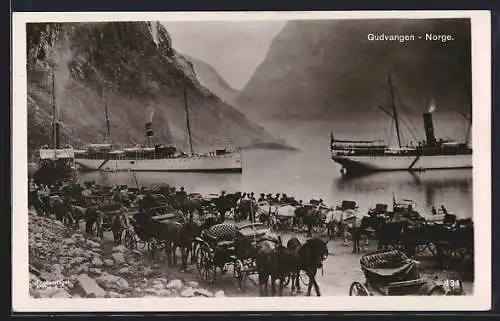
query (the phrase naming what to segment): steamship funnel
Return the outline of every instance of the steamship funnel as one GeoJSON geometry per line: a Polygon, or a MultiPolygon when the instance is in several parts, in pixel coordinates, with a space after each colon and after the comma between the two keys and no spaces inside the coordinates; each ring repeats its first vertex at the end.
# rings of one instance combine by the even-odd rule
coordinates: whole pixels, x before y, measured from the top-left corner
{"type": "Polygon", "coordinates": [[[429,146],[435,146],[436,144],[436,140],[435,136],[433,123],[432,114],[431,112],[425,112],[427,113],[423,113],[423,118],[426,136],[426,144],[429,146]]]}

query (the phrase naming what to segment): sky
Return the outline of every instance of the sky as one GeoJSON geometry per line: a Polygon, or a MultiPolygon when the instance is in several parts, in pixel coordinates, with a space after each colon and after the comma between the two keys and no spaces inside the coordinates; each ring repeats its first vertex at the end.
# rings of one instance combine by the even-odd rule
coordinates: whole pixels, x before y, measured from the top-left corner
{"type": "Polygon", "coordinates": [[[241,90],[250,79],[256,69],[265,57],[268,49],[274,38],[284,27],[285,21],[244,21],[218,22],[214,21],[198,22],[179,22],[162,22],[172,38],[172,44],[175,49],[182,54],[186,54],[210,64],[234,89],[241,90]]]}

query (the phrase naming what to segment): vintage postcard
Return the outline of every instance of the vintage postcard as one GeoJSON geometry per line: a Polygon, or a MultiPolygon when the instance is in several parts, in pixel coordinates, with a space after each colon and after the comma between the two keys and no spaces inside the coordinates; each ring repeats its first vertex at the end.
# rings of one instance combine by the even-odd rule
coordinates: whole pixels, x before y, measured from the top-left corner
{"type": "Polygon", "coordinates": [[[65,13],[15,13],[13,23],[13,278],[13,307],[15,311],[245,311],[486,310],[491,306],[490,163],[490,14],[486,11],[357,12],[65,13]]]}

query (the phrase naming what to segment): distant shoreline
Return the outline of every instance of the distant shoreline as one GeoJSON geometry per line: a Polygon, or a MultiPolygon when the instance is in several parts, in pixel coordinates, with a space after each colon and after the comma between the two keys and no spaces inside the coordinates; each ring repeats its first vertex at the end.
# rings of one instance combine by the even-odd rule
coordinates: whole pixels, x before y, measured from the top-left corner
{"type": "Polygon", "coordinates": [[[280,150],[295,151],[299,151],[301,150],[297,148],[286,144],[274,142],[264,142],[260,143],[257,143],[246,146],[240,148],[243,150],[259,149],[266,150],[280,150]]]}

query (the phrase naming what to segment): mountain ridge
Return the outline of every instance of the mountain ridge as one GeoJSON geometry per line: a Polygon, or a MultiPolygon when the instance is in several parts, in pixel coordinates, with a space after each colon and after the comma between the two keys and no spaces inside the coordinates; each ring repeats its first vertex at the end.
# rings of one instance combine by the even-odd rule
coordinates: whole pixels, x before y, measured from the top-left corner
{"type": "Polygon", "coordinates": [[[423,20],[397,19],[381,20],[311,20],[289,21],[271,44],[267,55],[239,96],[237,102],[238,108],[251,118],[256,120],[277,119],[330,119],[335,120],[373,117],[377,110],[377,104],[383,105],[390,102],[388,79],[390,74],[397,93],[397,103],[419,114],[427,109],[431,97],[435,98],[438,109],[471,112],[470,23],[469,19],[427,19],[423,20]],[[454,35],[455,40],[445,43],[429,41],[416,41],[403,43],[383,41],[369,41],[366,36],[370,33],[424,34],[428,32],[454,35]]]}
{"type": "Polygon", "coordinates": [[[112,143],[124,145],[144,142],[144,124],[152,119],[155,131],[155,142],[173,144],[185,150],[187,146],[186,113],[183,95],[186,87],[192,132],[193,144],[196,149],[208,148],[208,144],[229,145],[245,148],[254,144],[276,142],[275,138],[261,127],[248,119],[244,114],[230,106],[199,83],[191,65],[172,48],[169,34],[163,26],[159,26],[157,42],[151,34],[152,24],[145,22],[104,22],[100,23],[32,23],[27,25],[28,127],[28,148],[32,151],[49,142],[51,136],[52,74],[54,74],[54,94],[59,116],[63,123],[62,142],[77,145],[93,142],[104,142],[106,136],[104,110],[107,104],[111,127],[112,143]]]}
{"type": "Polygon", "coordinates": [[[195,58],[193,56],[183,53],[181,55],[193,64],[194,71],[198,79],[202,85],[221,98],[227,103],[232,104],[236,101],[239,91],[234,88],[230,85],[227,82],[215,69],[212,65],[201,59],[195,58]]]}

